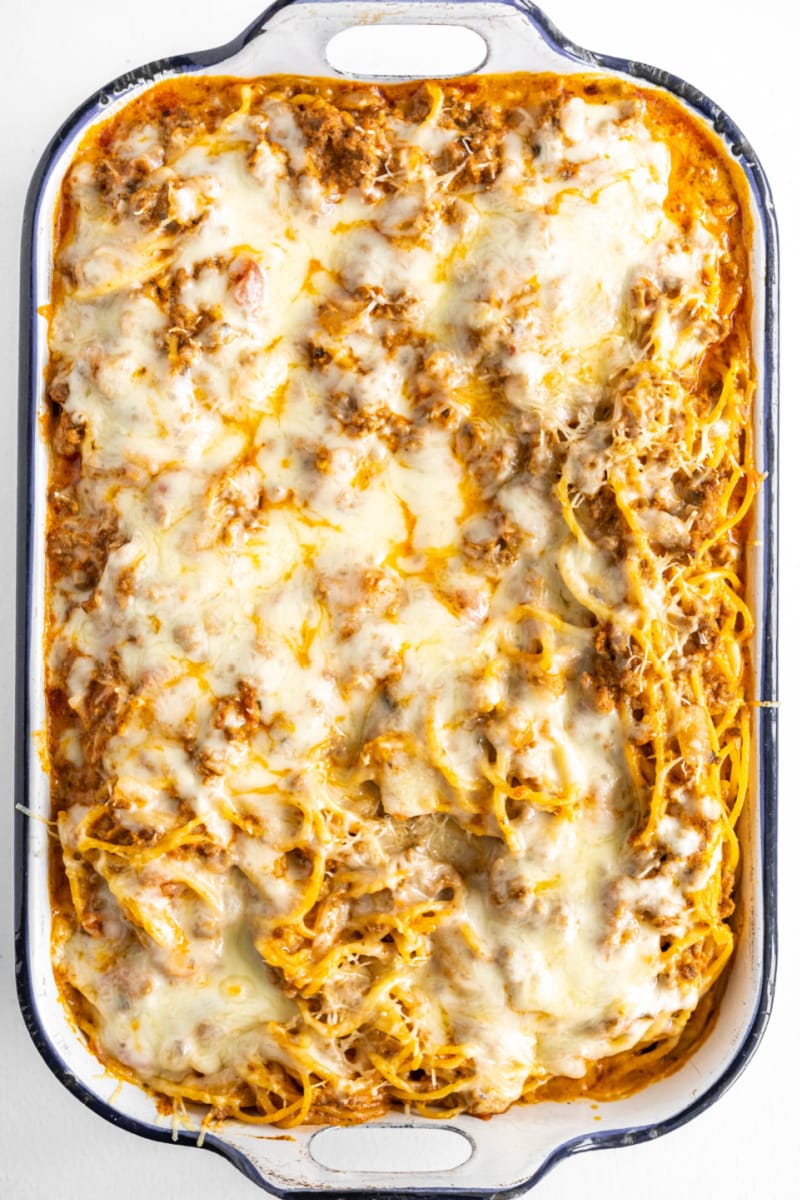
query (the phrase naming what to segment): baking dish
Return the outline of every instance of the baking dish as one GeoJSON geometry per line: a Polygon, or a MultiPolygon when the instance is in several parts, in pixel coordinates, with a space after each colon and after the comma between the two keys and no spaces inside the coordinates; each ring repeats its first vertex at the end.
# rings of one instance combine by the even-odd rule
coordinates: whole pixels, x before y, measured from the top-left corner
{"type": "MultiPolygon", "coordinates": [[[[86,103],[58,134],[36,174],[26,219],[23,310],[33,323],[23,331],[23,502],[30,521],[21,544],[21,644],[30,648],[21,658],[19,779],[21,804],[38,815],[47,816],[47,791],[31,734],[42,725],[42,538],[46,476],[44,448],[37,437],[45,322],[35,315],[47,301],[52,209],[70,152],[87,127],[148,86],[152,80],[179,73],[254,74],[286,69],[313,74],[331,74],[323,53],[331,35],[361,20],[464,25],[481,33],[490,49],[484,70],[615,70],[667,88],[713,123],[743,164],[750,183],[754,229],[755,343],[761,382],[758,434],[761,469],[768,472],[756,517],[756,542],[752,574],[760,629],[756,647],[757,695],[770,706],[775,700],[774,538],[774,307],[776,280],[774,223],[764,176],[737,131],[704,97],[660,72],[586,54],[563,41],[537,11],[523,5],[469,4],[368,5],[367,3],[276,5],[233,43],[217,51],[154,64],[109,86],[86,103]]],[[[269,1189],[284,1194],[315,1190],[379,1193],[401,1189],[415,1194],[510,1192],[528,1187],[558,1158],[581,1149],[657,1136],[712,1102],[741,1070],[758,1040],[769,1010],[774,966],[774,870],[775,716],[771,706],[759,709],[755,793],[758,800],[743,836],[749,849],[741,896],[748,917],[720,1019],[711,1037],[682,1071],[633,1099],[597,1108],[586,1103],[515,1110],[486,1124],[462,1117],[451,1122],[452,1138],[461,1138],[466,1161],[454,1167],[434,1160],[429,1170],[364,1171],[341,1172],[325,1147],[325,1131],[300,1131],[291,1138],[271,1139],[231,1127],[204,1140],[269,1189]]],[[[158,1123],[150,1100],[114,1079],[96,1080],[97,1064],[74,1035],[58,1003],[49,963],[46,833],[42,822],[19,819],[20,995],[35,1041],[55,1070],[89,1105],[117,1123],[153,1137],[169,1139],[173,1130],[158,1123]]],[[[381,1121],[384,1132],[333,1134],[345,1153],[357,1137],[364,1153],[388,1166],[384,1147],[413,1136],[415,1146],[440,1141],[423,1122],[410,1123],[426,1131],[408,1135],[408,1120],[381,1121]]],[[[196,1133],[177,1130],[177,1140],[195,1141],[196,1133]]]]}

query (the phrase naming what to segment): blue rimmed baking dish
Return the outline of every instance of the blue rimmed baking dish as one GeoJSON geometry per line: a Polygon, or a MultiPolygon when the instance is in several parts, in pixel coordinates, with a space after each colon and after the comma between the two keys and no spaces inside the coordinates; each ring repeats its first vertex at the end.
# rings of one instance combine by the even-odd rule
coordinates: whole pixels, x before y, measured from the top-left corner
{"type": "Polygon", "coordinates": [[[324,1129],[293,1130],[291,1138],[269,1139],[249,1127],[230,1125],[205,1137],[203,1145],[225,1156],[256,1183],[277,1194],[464,1196],[514,1195],[530,1187],[561,1158],[585,1149],[631,1144],[669,1132],[713,1103],[741,1073],[759,1043],[771,1009],[776,959],[776,783],[777,594],[776,590],[777,246],[775,218],[767,182],[752,149],[729,118],[701,92],[661,70],[585,51],[564,39],[538,9],[522,0],[382,3],[370,0],[278,0],[233,41],[218,49],[161,60],[119,78],[88,99],[63,125],[43,155],[30,188],[23,234],[20,418],[20,501],[17,753],[17,944],[19,1001],[36,1046],[59,1079],[92,1109],[119,1126],[157,1140],[196,1143],[196,1132],[171,1129],[143,1091],[109,1076],[98,1078],[97,1063],[72,1027],[59,1001],[50,963],[47,826],[28,815],[49,816],[48,784],[36,749],[35,734],[44,724],[42,640],[44,615],[44,540],[47,464],[40,419],[44,409],[43,371],[46,355],[46,321],[41,312],[49,297],[54,205],[73,150],[88,128],[161,79],[184,74],[256,75],[280,72],[325,76],[335,74],[325,54],[332,36],[361,23],[459,25],[477,32],[489,50],[478,72],[545,71],[614,73],[667,90],[716,132],[747,178],[753,228],[753,340],[758,371],[756,422],[758,466],[765,476],[757,503],[750,575],[758,628],[754,649],[756,697],[753,799],[741,830],[745,864],[739,890],[740,908],[745,914],[739,946],[715,1028],[684,1068],[628,1100],[590,1106],[589,1102],[518,1107],[487,1122],[459,1116],[444,1126],[397,1114],[365,1128],[335,1132],[333,1147],[324,1129]]]}

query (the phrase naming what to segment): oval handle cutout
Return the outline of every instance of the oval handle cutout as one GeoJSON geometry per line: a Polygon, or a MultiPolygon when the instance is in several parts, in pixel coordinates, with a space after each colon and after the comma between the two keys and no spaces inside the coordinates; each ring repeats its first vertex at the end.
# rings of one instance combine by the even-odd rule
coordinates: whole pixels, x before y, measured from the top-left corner
{"type": "Polygon", "coordinates": [[[488,55],[488,47],[483,37],[473,30],[459,25],[411,24],[380,24],[350,27],[335,34],[326,45],[325,54],[328,63],[337,73],[361,77],[396,77],[401,78],[446,77],[473,73],[484,64],[488,55]]]}
{"type": "Polygon", "coordinates": [[[314,1134],[309,1143],[309,1153],[317,1164],[331,1171],[354,1173],[424,1173],[448,1171],[464,1164],[472,1155],[474,1147],[470,1137],[451,1127],[376,1125],[326,1128],[314,1134]]]}

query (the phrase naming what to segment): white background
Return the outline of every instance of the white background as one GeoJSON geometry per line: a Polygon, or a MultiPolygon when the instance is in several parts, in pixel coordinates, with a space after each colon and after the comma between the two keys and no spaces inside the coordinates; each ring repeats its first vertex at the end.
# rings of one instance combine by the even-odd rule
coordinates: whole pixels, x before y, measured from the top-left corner
{"type": "MultiPolygon", "coordinates": [[[[559,1165],[535,1190],[535,1200],[614,1197],[618,1200],[689,1200],[709,1196],[735,1200],[761,1195],[772,1200],[800,1196],[800,988],[796,928],[800,814],[792,755],[800,734],[800,641],[797,532],[800,521],[800,468],[793,460],[800,436],[800,398],[793,368],[800,331],[797,278],[800,274],[800,155],[796,42],[786,23],[794,6],[774,0],[666,0],[660,5],[629,0],[548,0],[547,13],[571,40],[593,49],[662,66],[699,86],[731,115],[755,146],[774,189],[781,235],[784,362],[782,424],[782,537],[781,726],[784,748],[781,782],[781,958],[776,1006],[764,1042],[744,1076],[720,1102],[685,1128],[649,1145],[583,1155],[559,1165]]],[[[0,25],[0,111],[3,131],[0,176],[0,396],[4,436],[0,441],[1,618],[0,755],[3,788],[0,881],[0,1193],[4,1200],[166,1200],[187,1195],[194,1200],[255,1200],[258,1190],[215,1155],[145,1141],[123,1133],[80,1106],[52,1076],[34,1049],[16,1006],[12,941],[12,836],[13,640],[19,235],[25,190],[40,154],[62,120],[97,86],[149,60],[226,42],[259,13],[259,0],[127,0],[7,0],[0,25]]]]}

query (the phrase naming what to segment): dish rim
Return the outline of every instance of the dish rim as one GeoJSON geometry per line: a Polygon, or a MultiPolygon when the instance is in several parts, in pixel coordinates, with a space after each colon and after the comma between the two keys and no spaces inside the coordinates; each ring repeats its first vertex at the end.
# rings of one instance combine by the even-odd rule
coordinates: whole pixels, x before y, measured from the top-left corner
{"type": "MultiPolygon", "coordinates": [[[[492,0],[521,13],[556,54],[590,68],[614,71],[667,91],[710,123],[747,178],[754,221],[760,221],[764,242],[763,317],[763,361],[758,364],[762,407],[762,450],[765,473],[760,492],[765,536],[762,549],[761,664],[755,687],[762,701],[756,709],[760,749],[758,772],[761,872],[754,880],[764,905],[758,1000],[749,1026],[727,1068],[704,1092],[668,1118],[648,1125],[582,1134],[557,1145],[526,1180],[504,1189],[428,1186],[403,1188],[401,1193],[423,1200],[446,1197],[517,1196],[536,1185],[559,1161],[586,1150],[620,1147],[654,1139],[682,1126],[714,1104],[746,1069],[763,1036],[773,1005],[777,959],[777,755],[778,617],[777,613],[778,233],[774,205],[767,177],[754,150],[734,121],[701,90],[661,68],[585,49],[564,36],[531,0],[492,0]]],[[[37,532],[33,522],[33,458],[38,430],[37,313],[38,220],[48,180],[59,164],[63,147],[110,103],[138,86],[216,65],[241,52],[283,8],[304,7],[308,0],[275,0],[232,40],[210,49],[154,60],[99,87],[65,120],[46,147],[32,177],[24,206],[21,260],[18,449],[15,795],[15,943],[17,994],[22,1014],[35,1046],[56,1078],[91,1110],[118,1127],[154,1141],[197,1146],[196,1132],[151,1126],[112,1108],[66,1065],[49,1036],[38,1009],[30,966],[28,909],[29,749],[32,740],[30,670],[34,650],[32,625],[33,563],[37,532]]],[[[202,1146],[223,1156],[257,1185],[279,1197],[304,1198],[318,1194],[318,1189],[282,1186],[264,1175],[238,1147],[210,1133],[202,1146]]],[[[368,1200],[399,1193],[376,1182],[376,1187],[324,1189],[326,1196],[368,1200]]],[[[465,10],[477,0],[449,0],[465,10]]],[[[382,0],[358,0],[379,9],[382,0]]],[[[409,8],[425,0],[407,0],[409,8]]]]}

